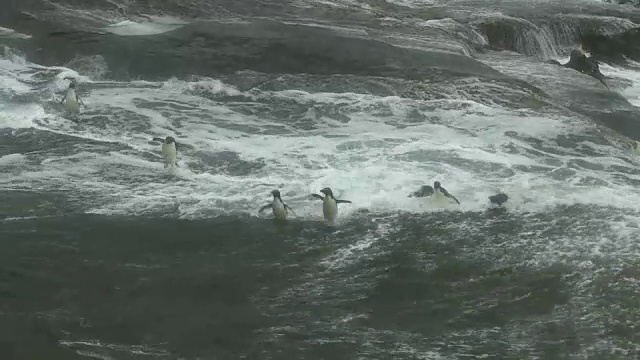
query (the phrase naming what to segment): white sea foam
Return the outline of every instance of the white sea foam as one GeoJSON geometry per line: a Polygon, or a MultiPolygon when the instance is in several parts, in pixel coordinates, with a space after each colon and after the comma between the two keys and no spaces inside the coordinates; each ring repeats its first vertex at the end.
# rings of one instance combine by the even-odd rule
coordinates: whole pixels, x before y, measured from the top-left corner
{"type": "Polygon", "coordinates": [[[25,157],[21,154],[13,153],[14,154],[3,155],[5,156],[0,156],[0,166],[12,165],[21,163],[25,161],[25,157]]]}
{"type": "Polygon", "coordinates": [[[626,69],[621,67],[617,67],[606,64],[600,64],[600,70],[605,76],[623,79],[631,82],[630,86],[624,88],[619,90],[617,89],[632,105],[640,107],[640,63],[631,62],[637,69],[626,69]]]}
{"type": "MultiPolygon", "coordinates": [[[[556,136],[590,131],[593,126],[574,119],[549,117],[480,104],[464,99],[420,100],[349,93],[315,93],[298,90],[270,91],[245,93],[216,79],[203,78],[195,82],[172,80],[152,86],[148,83],[114,88],[102,86],[86,95],[83,100],[91,106],[85,111],[108,116],[96,126],[83,114],[78,125],[53,112],[46,112],[40,104],[2,104],[2,126],[15,129],[31,127],[103,143],[105,147],[124,146],[123,151],[79,152],[46,160],[36,169],[27,169],[0,180],[18,187],[62,187],[98,191],[104,195],[88,211],[105,214],[137,214],[162,210],[170,197],[182,217],[207,217],[223,212],[242,212],[256,215],[260,204],[268,202],[272,188],[280,188],[283,196],[301,218],[318,219],[321,215],[321,204],[308,196],[329,185],[338,196],[354,203],[341,205],[339,220],[344,221],[361,208],[380,212],[395,211],[443,211],[431,207],[423,199],[409,198],[408,194],[437,179],[462,202],[460,206],[450,206],[449,211],[481,211],[488,206],[487,197],[502,189],[510,195],[510,207],[515,211],[541,211],[550,206],[579,203],[615,206],[639,211],[640,198],[632,191],[633,185],[609,170],[611,166],[631,166],[618,158],[631,156],[622,149],[601,149],[588,143],[583,145],[611,155],[583,159],[603,170],[569,167],[569,162],[582,158],[578,152],[559,148],[555,143],[556,136]],[[282,102],[307,109],[305,119],[314,123],[314,130],[299,130],[294,123],[270,118],[272,113],[249,115],[237,111],[238,103],[206,98],[202,94],[246,97],[246,106],[282,102]],[[158,145],[150,142],[151,137],[173,135],[182,147],[178,154],[181,167],[171,172],[163,168],[158,145]],[[537,138],[559,153],[549,153],[522,139],[537,138]],[[438,121],[405,122],[412,113],[420,113],[438,121]],[[254,167],[253,171],[228,172],[240,161],[254,167]],[[327,109],[338,109],[346,121],[323,115],[327,109]],[[559,171],[574,171],[570,181],[553,177],[559,171]],[[601,185],[584,185],[583,179],[597,179],[601,185]],[[146,128],[143,132],[132,130],[139,127],[146,128]]],[[[63,90],[68,82],[62,78],[74,72],[62,68],[53,88],[63,90]]],[[[6,82],[5,89],[25,91],[25,85],[6,82]]],[[[14,68],[33,69],[34,65],[11,63],[14,68]]],[[[640,180],[636,174],[624,174],[630,180],[640,180]]]]}
{"type": "Polygon", "coordinates": [[[148,16],[143,20],[137,21],[126,20],[107,26],[105,30],[114,34],[122,36],[144,36],[160,34],[175,30],[188,23],[176,17],[161,16],[148,16]]]}
{"type": "Polygon", "coordinates": [[[426,6],[436,5],[436,1],[432,0],[390,0],[389,2],[396,5],[412,8],[423,8],[426,6]]]}
{"type": "Polygon", "coordinates": [[[0,103],[0,128],[12,128],[10,129],[28,128],[33,127],[35,119],[41,118],[46,116],[43,107],[37,104],[4,104],[0,103]]]}
{"type": "Polygon", "coordinates": [[[0,37],[12,38],[21,39],[29,39],[32,37],[29,35],[17,32],[13,29],[8,28],[0,27],[0,37]]]}

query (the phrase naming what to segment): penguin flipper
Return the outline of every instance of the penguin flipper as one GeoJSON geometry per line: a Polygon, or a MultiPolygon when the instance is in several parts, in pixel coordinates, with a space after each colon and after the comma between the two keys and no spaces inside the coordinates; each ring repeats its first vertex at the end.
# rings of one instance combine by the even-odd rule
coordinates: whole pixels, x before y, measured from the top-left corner
{"type": "Polygon", "coordinates": [[[272,204],[268,204],[260,208],[258,212],[260,213],[267,209],[271,208],[272,206],[272,204]]]}
{"type": "Polygon", "coordinates": [[[284,206],[287,211],[291,212],[291,214],[297,217],[297,215],[295,213],[288,205],[284,204],[284,206]]]}
{"type": "Polygon", "coordinates": [[[78,103],[86,107],[86,106],[79,96],[76,95],[76,99],[78,103]]]}
{"type": "Polygon", "coordinates": [[[315,194],[311,194],[312,197],[322,200],[325,200],[323,199],[325,198],[320,195],[313,193],[315,194]]]}
{"type": "Polygon", "coordinates": [[[351,201],[347,200],[340,200],[336,199],[336,203],[352,203],[351,201]]]}
{"type": "Polygon", "coordinates": [[[609,86],[605,83],[604,79],[600,78],[598,78],[599,81],[609,90],[610,90],[609,86]]]}
{"type": "Polygon", "coordinates": [[[448,192],[447,190],[441,187],[440,189],[443,194],[447,197],[454,200],[459,206],[460,204],[460,203],[457,198],[449,193],[448,192]]]}
{"type": "Polygon", "coordinates": [[[65,94],[60,102],[61,106],[63,104],[66,98],[66,94],[65,94]]]}

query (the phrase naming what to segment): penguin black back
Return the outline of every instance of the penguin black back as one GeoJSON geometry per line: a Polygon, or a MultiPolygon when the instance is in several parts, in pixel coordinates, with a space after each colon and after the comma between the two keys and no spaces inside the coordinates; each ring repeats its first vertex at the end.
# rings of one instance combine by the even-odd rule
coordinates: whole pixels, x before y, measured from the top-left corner
{"type": "Polygon", "coordinates": [[[490,202],[499,206],[507,202],[508,198],[509,197],[505,194],[503,193],[499,193],[488,197],[490,201],[490,202]]]}
{"type": "Polygon", "coordinates": [[[429,185],[423,185],[420,189],[410,194],[409,197],[427,197],[433,195],[434,191],[433,187],[429,185]]]}

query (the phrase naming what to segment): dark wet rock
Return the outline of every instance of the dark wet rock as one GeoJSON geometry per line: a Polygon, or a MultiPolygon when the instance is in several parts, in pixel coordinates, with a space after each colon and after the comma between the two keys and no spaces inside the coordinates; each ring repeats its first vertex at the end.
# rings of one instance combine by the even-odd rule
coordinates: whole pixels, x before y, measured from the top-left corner
{"type": "Polygon", "coordinates": [[[507,50],[519,52],[528,55],[534,55],[542,52],[540,45],[530,35],[525,32],[530,31],[540,31],[537,27],[531,23],[522,19],[508,18],[502,18],[500,19],[493,19],[490,21],[484,22],[478,25],[479,29],[486,35],[490,48],[496,50],[507,50]]]}
{"type": "Polygon", "coordinates": [[[559,65],[564,67],[571,68],[585,74],[593,77],[597,79],[604,85],[608,88],[608,87],[604,80],[605,79],[604,75],[600,71],[598,62],[593,58],[588,57],[583,53],[579,50],[573,50],[570,55],[570,59],[567,63],[563,64],[560,63],[556,60],[549,60],[548,63],[553,64],[559,65]]]}
{"type": "Polygon", "coordinates": [[[547,58],[557,55],[560,49],[575,45],[581,35],[591,32],[595,29],[608,33],[617,33],[622,32],[633,26],[634,22],[639,18],[638,11],[618,12],[618,9],[591,8],[582,10],[573,8],[568,3],[566,8],[556,8],[561,4],[565,6],[564,2],[550,2],[541,9],[527,9],[521,7],[532,6],[519,3],[518,8],[506,9],[499,14],[493,14],[488,16],[484,14],[478,15],[470,22],[485,36],[489,49],[511,51],[526,55],[547,58]],[[584,15],[576,15],[571,12],[580,13],[587,13],[584,15]],[[618,18],[612,22],[613,16],[618,18]]]}
{"type": "Polygon", "coordinates": [[[594,58],[599,60],[608,61],[620,64],[627,63],[625,58],[640,61],[640,26],[617,34],[609,35],[593,32],[587,33],[580,38],[584,50],[590,52],[594,58]]]}
{"type": "Polygon", "coordinates": [[[623,5],[624,4],[629,4],[638,7],[640,7],[640,0],[604,0],[604,2],[610,3],[614,3],[623,5]]]}
{"type": "Polygon", "coordinates": [[[240,70],[251,70],[266,73],[346,74],[376,76],[387,76],[410,79],[429,78],[434,70],[465,76],[470,75],[501,80],[506,77],[497,71],[467,56],[439,51],[421,50],[398,46],[380,40],[365,38],[331,29],[283,23],[272,20],[253,20],[238,22],[226,22],[206,21],[194,23],[170,32],[149,36],[121,36],[105,33],[78,31],[58,25],[40,23],[28,48],[21,49],[27,54],[29,60],[46,65],[57,65],[68,62],[79,56],[101,55],[108,64],[111,77],[125,79],[136,77],[161,79],[171,76],[203,75],[214,76],[233,73],[240,70]]]}

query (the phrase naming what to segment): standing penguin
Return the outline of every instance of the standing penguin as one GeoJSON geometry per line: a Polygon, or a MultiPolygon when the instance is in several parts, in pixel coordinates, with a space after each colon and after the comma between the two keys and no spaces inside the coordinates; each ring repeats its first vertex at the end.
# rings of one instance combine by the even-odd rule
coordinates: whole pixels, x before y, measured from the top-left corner
{"type": "Polygon", "coordinates": [[[71,82],[64,97],[62,99],[60,103],[63,105],[66,110],[78,113],[80,104],[85,105],[82,101],[77,95],[75,91],[75,83],[71,82]]]}
{"type": "Polygon", "coordinates": [[[633,140],[632,139],[633,143],[632,142],[631,146],[633,150],[636,154],[640,154],[640,142],[633,140]]]}
{"type": "Polygon", "coordinates": [[[451,195],[446,189],[441,186],[440,182],[436,181],[434,182],[433,191],[434,189],[433,195],[433,199],[438,205],[442,204],[443,205],[448,203],[449,199],[453,199],[459,206],[460,203],[455,196],[451,195]]]}
{"type": "Polygon", "coordinates": [[[324,194],[325,194],[325,198],[317,194],[312,194],[313,197],[319,199],[323,201],[323,213],[324,219],[328,224],[333,225],[338,212],[337,203],[351,203],[351,201],[345,200],[339,200],[334,197],[332,191],[328,186],[319,191],[324,194]]]}
{"type": "Polygon", "coordinates": [[[168,166],[175,167],[179,167],[177,163],[177,145],[174,138],[168,135],[164,140],[160,138],[153,138],[153,141],[158,141],[162,142],[162,152],[165,159],[165,163],[164,167],[167,168],[168,166]]]}
{"type": "Polygon", "coordinates": [[[295,216],[296,216],[292,209],[282,201],[280,193],[277,189],[271,192],[273,199],[271,203],[264,206],[260,208],[259,213],[260,213],[269,208],[271,208],[274,215],[276,219],[281,219],[283,220],[287,218],[289,212],[295,216]]]}

